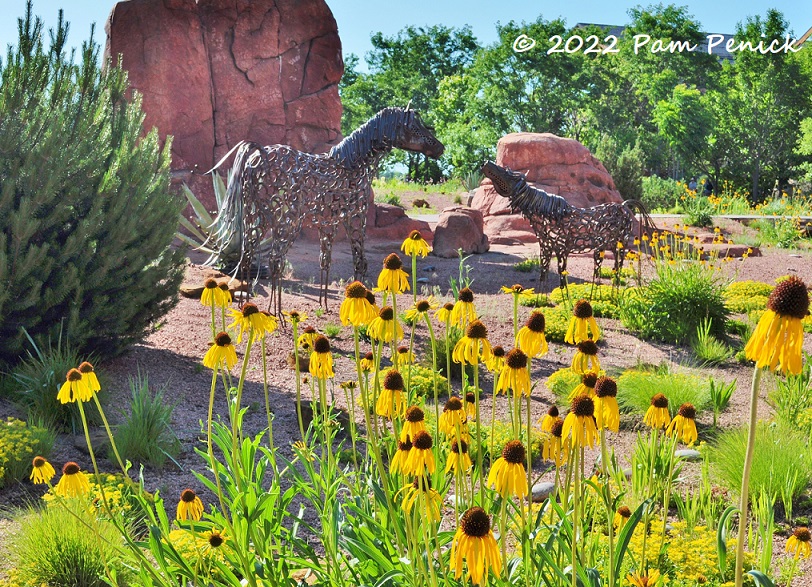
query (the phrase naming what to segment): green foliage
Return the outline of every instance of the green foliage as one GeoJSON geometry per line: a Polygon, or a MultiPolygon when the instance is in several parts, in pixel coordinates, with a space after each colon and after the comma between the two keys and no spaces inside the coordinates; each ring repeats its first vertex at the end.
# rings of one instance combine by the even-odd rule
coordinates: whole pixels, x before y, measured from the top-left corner
{"type": "Polygon", "coordinates": [[[806,354],[801,373],[797,375],[789,375],[785,378],[776,378],[776,389],[769,394],[770,403],[774,407],[776,420],[790,428],[802,430],[807,434],[812,433],[809,420],[812,410],[812,383],[810,383],[810,372],[812,368],[810,364],[810,356],[806,354]]]}
{"type": "Polygon", "coordinates": [[[523,296],[519,298],[519,304],[524,307],[536,308],[549,307],[553,306],[548,295],[539,293],[527,297],[523,296]]]}
{"type": "MultiPolygon", "coordinates": [[[[80,356],[68,341],[64,340],[60,330],[55,344],[49,339],[46,346],[40,346],[30,339],[31,349],[26,349],[26,358],[16,366],[12,373],[13,387],[12,397],[28,412],[29,417],[41,421],[52,429],[73,431],[81,428],[80,412],[76,403],[63,404],[57,400],[58,391],[70,369],[78,367],[81,361],[80,356]]],[[[85,408],[86,416],[90,421],[95,423],[101,420],[95,404],[87,404],[85,408]]]]}
{"type": "Polygon", "coordinates": [[[700,227],[708,227],[713,225],[713,217],[714,209],[707,197],[701,196],[686,197],[682,205],[685,215],[686,223],[691,226],[700,227]]]}
{"type": "Polygon", "coordinates": [[[154,390],[150,388],[147,376],[139,374],[135,377],[131,377],[129,381],[131,392],[131,403],[126,413],[126,418],[116,429],[114,436],[120,456],[124,459],[160,468],[164,466],[168,457],[173,460],[180,452],[180,442],[172,430],[171,421],[175,405],[165,403],[167,386],[154,390]]]}
{"type": "Polygon", "coordinates": [[[395,206],[403,208],[404,207],[401,200],[399,195],[394,193],[387,193],[376,196],[376,201],[395,206]]]}
{"type": "MultiPolygon", "coordinates": [[[[482,434],[481,438],[482,440],[481,445],[484,450],[483,456],[486,461],[490,460],[490,462],[501,456],[502,448],[510,441],[515,439],[514,429],[510,423],[497,420],[491,425],[482,424],[481,429],[482,434]],[[491,434],[493,434],[493,443],[495,455],[490,455],[488,451],[491,443],[491,434]]],[[[531,458],[533,462],[540,458],[542,450],[543,438],[541,433],[535,427],[532,431],[531,450],[531,458]]],[[[469,428],[473,431],[474,427],[469,428]]]]}
{"type": "Polygon", "coordinates": [[[745,314],[753,310],[762,310],[766,308],[767,299],[774,288],[771,284],[749,280],[732,282],[725,288],[724,295],[726,307],[733,313],[738,314],[745,314]]]}
{"type": "Polygon", "coordinates": [[[711,321],[705,318],[697,328],[695,337],[692,338],[690,342],[691,347],[698,360],[704,365],[717,365],[724,362],[732,356],[734,351],[726,344],[711,334],[711,321]]]}
{"type": "Polygon", "coordinates": [[[682,404],[687,403],[693,404],[698,413],[707,407],[710,402],[709,382],[696,376],[664,370],[659,370],[655,372],[632,369],[624,372],[618,379],[618,403],[622,410],[643,414],[647,411],[651,404],[652,396],[661,392],[669,401],[669,412],[673,418],[682,404]]]}
{"type": "Polygon", "coordinates": [[[540,271],[540,259],[536,257],[534,258],[525,259],[522,261],[518,262],[513,265],[514,270],[525,273],[536,272],[540,271]]]}
{"type": "Polygon", "coordinates": [[[324,326],[324,334],[329,338],[335,338],[341,332],[342,326],[338,324],[329,323],[324,326]]]}
{"type": "Polygon", "coordinates": [[[647,286],[626,291],[620,300],[621,321],[628,329],[646,339],[654,339],[678,344],[688,342],[704,319],[711,322],[710,332],[717,337],[723,337],[728,314],[723,295],[725,284],[713,269],[697,262],[670,263],[661,261],[656,263],[656,276],[647,286]]]}
{"type": "Polygon", "coordinates": [[[593,285],[589,283],[583,283],[579,284],[569,284],[566,289],[557,288],[552,291],[549,298],[556,304],[562,304],[568,295],[570,305],[575,302],[581,299],[585,299],[589,301],[593,309],[593,312],[596,317],[604,317],[616,319],[620,319],[620,309],[618,305],[618,291],[610,285],[593,285]]]}
{"type": "Polygon", "coordinates": [[[709,393],[714,415],[713,418],[713,425],[716,426],[719,414],[726,409],[733,394],[736,388],[737,379],[730,383],[723,383],[715,381],[713,378],[709,378],[709,393]]]}
{"type": "Polygon", "coordinates": [[[42,585],[85,587],[103,587],[107,585],[107,567],[117,572],[120,581],[126,581],[128,573],[118,549],[122,541],[122,537],[113,522],[96,517],[96,509],[90,506],[83,500],[65,500],[64,506],[27,511],[19,520],[20,529],[13,539],[7,541],[13,562],[13,583],[22,587],[38,587],[42,585]]]}
{"type": "Polygon", "coordinates": [[[553,372],[547,379],[545,383],[548,388],[557,397],[559,402],[566,403],[569,395],[581,382],[581,376],[575,373],[568,367],[564,367],[553,372]]]}
{"type": "MultiPolygon", "coordinates": [[[[434,383],[436,378],[438,393],[440,396],[449,394],[448,380],[443,376],[435,372],[431,368],[415,364],[412,364],[407,367],[400,370],[405,380],[409,382],[409,387],[410,393],[415,394],[416,397],[433,397],[434,391],[434,383]]],[[[438,369],[441,367],[438,351],[438,369]]],[[[431,356],[430,349],[428,356],[431,356]]]]}
{"type": "Polygon", "coordinates": [[[35,426],[9,416],[4,423],[0,424],[0,489],[14,482],[20,481],[28,477],[31,472],[33,458],[37,456],[47,457],[51,450],[56,436],[46,428],[35,426]]]}
{"type": "Polygon", "coordinates": [[[768,220],[758,220],[752,224],[758,229],[762,242],[784,249],[795,248],[796,244],[801,240],[802,236],[798,220],[793,218],[777,218],[768,220]]]}
{"type": "Polygon", "coordinates": [[[0,71],[0,225],[5,238],[0,246],[0,336],[3,340],[0,362],[16,363],[25,344],[23,325],[35,340],[43,342],[63,328],[74,346],[83,353],[116,354],[142,338],[174,304],[184,265],[183,251],[170,249],[182,204],[169,191],[170,141],[162,147],[156,130],[143,134],[143,114],[137,94],[128,99],[126,72],[110,65],[98,68],[99,47],[90,39],[73,62],[67,51],[67,25],[62,21],[52,35],[50,48],[42,46],[42,22],[32,16],[30,5],[20,24],[19,44],[11,49],[0,71]]]}
{"type": "MultiPolygon", "coordinates": [[[[808,465],[812,456],[812,449],[808,444],[807,439],[797,431],[782,425],[769,424],[761,422],[757,427],[750,482],[750,493],[754,496],[764,493],[768,495],[787,495],[781,498],[785,508],[788,500],[796,497],[812,482],[812,470],[808,465]],[[782,490],[785,486],[790,488],[788,492],[782,490]]],[[[736,493],[740,490],[748,433],[745,427],[722,432],[713,444],[709,453],[714,473],[725,488],[736,493]]]]}
{"type": "Polygon", "coordinates": [[[548,341],[563,343],[569,324],[572,315],[570,310],[563,306],[555,306],[557,307],[548,308],[543,311],[545,318],[545,336],[548,341]]]}
{"type": "Polygon", "coordinates": [[[642,200],[643,196],[642,180],[645,167],[645,156],[639,143],[629,146],[622,147],[608,134],[603,136],[598,144],[595,155],[604,165],[612,177],[617,188],[624,200],[642,200]]]}

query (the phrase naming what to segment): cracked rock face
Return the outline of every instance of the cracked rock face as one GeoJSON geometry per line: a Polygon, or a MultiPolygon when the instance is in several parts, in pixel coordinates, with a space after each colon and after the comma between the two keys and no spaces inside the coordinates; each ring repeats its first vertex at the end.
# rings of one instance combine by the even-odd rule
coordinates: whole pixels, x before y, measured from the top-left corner
{"type": "Polygon", "coordinates": [[[106,25],[107,39],[104,55],[111,56],[128,71],[131,87],[141,93],[146,114],[145,129],[157,127],[162,138],[172,134],[172,167],[175,172],[197,168],[205,172],[243,138],[264,144],[287,144],[307,152],[324,152],[340,138],[341,105],[337,86],[344,69],[336,22],[325,0],[127,0],[115,3],[106,25]]]}

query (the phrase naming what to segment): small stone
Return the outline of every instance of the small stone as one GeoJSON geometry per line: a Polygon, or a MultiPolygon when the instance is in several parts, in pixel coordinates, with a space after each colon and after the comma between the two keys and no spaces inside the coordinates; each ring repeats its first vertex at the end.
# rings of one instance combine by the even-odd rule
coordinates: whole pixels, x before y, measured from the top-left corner
{"type": "Polygon", "coordinates": [[[540,482],[533,485],[532,490],[532,500],[537,503],[542,502],[548,498],[552,493],[555,488],[555,484],[551,482],[540,482]]]}
{"type": "Polygon", "coordinates": [[[631,468],[625,468],[624,470],[623,468],[623,473],[626,479],[629,480],[632,478],[633,474],[633,469],[631,468]]]}
{"type": "Polygon", "coordinates": [[[681,449],[674,452],[674,456],[680,459],[685,460],[691,462],[699,461],[703,458],[699,451],[692,449],[681,449]]]}
{"type": "Polygon", "coordinates": [[[429,283],[429,278],[425,277],[420,277],[415,281],[418,283],[429,283]]]}
{"type": "Polygon", "coordinates": [[[462,496],[458,498],[455,494],[451,493],[446,496],[446,502],[454,506],[455,504],[461,508],[465,507],[466,502],[464,497],[462,496]]]}
{"type": "Polygon", "coordinates": [[[422,271],[427,272],[432,272],[436,270],[435,266],[431,265],[429,265],[423,268],[422,267],[422,271]]]}
{"type": "Polygon", "coordinates": [[[789,254],[789,257],[794,258],[802,258],[802,255],[798,254],[789,254]]]}

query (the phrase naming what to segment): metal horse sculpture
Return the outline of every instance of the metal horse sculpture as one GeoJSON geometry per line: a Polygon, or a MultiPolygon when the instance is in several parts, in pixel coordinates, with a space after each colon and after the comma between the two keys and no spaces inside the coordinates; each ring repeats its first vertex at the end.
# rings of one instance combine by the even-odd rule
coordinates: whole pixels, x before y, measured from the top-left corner
{"type": "Polygon", "coordinates": [[[541,278],[544,282],[553,254],[556,258],[561,287],[566,286],[563,274],[566,270],[568,254],[592,251],[595,264],[594,277],[597,278],[602,260],[602,252],[608,249],[615,252],[614,269],[619,273],[622,268],[623,256],[616,249],[618,241],[626,247],[632,244],[635,213],[640,213],[642,217],[640,228],[653,229],[653,224],[642,203],[636,200],[626,200],[622,204],[610,203],[588,208],[573,207],[561,196],[549,194],[528,184],[524,175],[487,161],[482,169],[483,174],[491,180],[497,193],[509,199],[513,210],[518,210],[528,219],[538,239],[540,250],[541,278]]]}
{"type": "MultiPolygon", "coordinates": [[[[214,224],[215,250],[224,251],[237,240],[241,252],[240,271],[246,274],[264,239],[269,257],[271,298],[269,304],[277,315],[281,315],[281,280],[286,255],[300,231],[305,218],[310,218],[319,231],[321,249],[320,256],[321,274],[320,301],[326,305],[328,279],[333,241],[340,222],[347,230],[353,255],[355,279],[363,279],[367,269],[364,248],[366,221],[371,182],[383,157],[394,148],[420,152],[436,159],[442,155],[444,148],[413,109],[385,108],[325,154],[308,154],[283,145],[261,146],[254,142],[242,142],[231,150],[236,152],[225,196],[214,224]]],[[[215,168],[228,158],[230,152],[215,168]]]]}

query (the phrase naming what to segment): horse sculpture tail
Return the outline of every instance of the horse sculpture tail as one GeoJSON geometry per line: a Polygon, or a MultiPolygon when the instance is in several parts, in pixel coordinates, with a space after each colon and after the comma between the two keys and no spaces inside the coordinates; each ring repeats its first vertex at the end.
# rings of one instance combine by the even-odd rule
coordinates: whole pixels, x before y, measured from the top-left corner
{"type": "Polygon", "coordinates": [[[245,238],[243,180],[248,158],[253,152],[263,149],[257,142],[242,141],[220,160],[210,172],[221,166],[228,157],[236,151],[235,157],[229,175],[225,197],[221,203],[216,217],[210,228],[212,229],[209,238],[213,240],[213,246],[214,252],[205,263],[209,265],[228,261],[229,257],[234,257],[239,252],[239,260],[234,267],[226,268],[238,270],[246,256],[251,259],[253,251],[245,249],[251,247],[251,239],[245,238]]]}
{"type": "Polygon", "coordinates": [[[639,214],[641,217],[639,227],[638,238],[642,239],[643,232],[652,232],[656,231],[656,227],[651,217],[642,201],[633,199],[623,201],[623,205],[633,212],[635,214],[639,214]]]}

